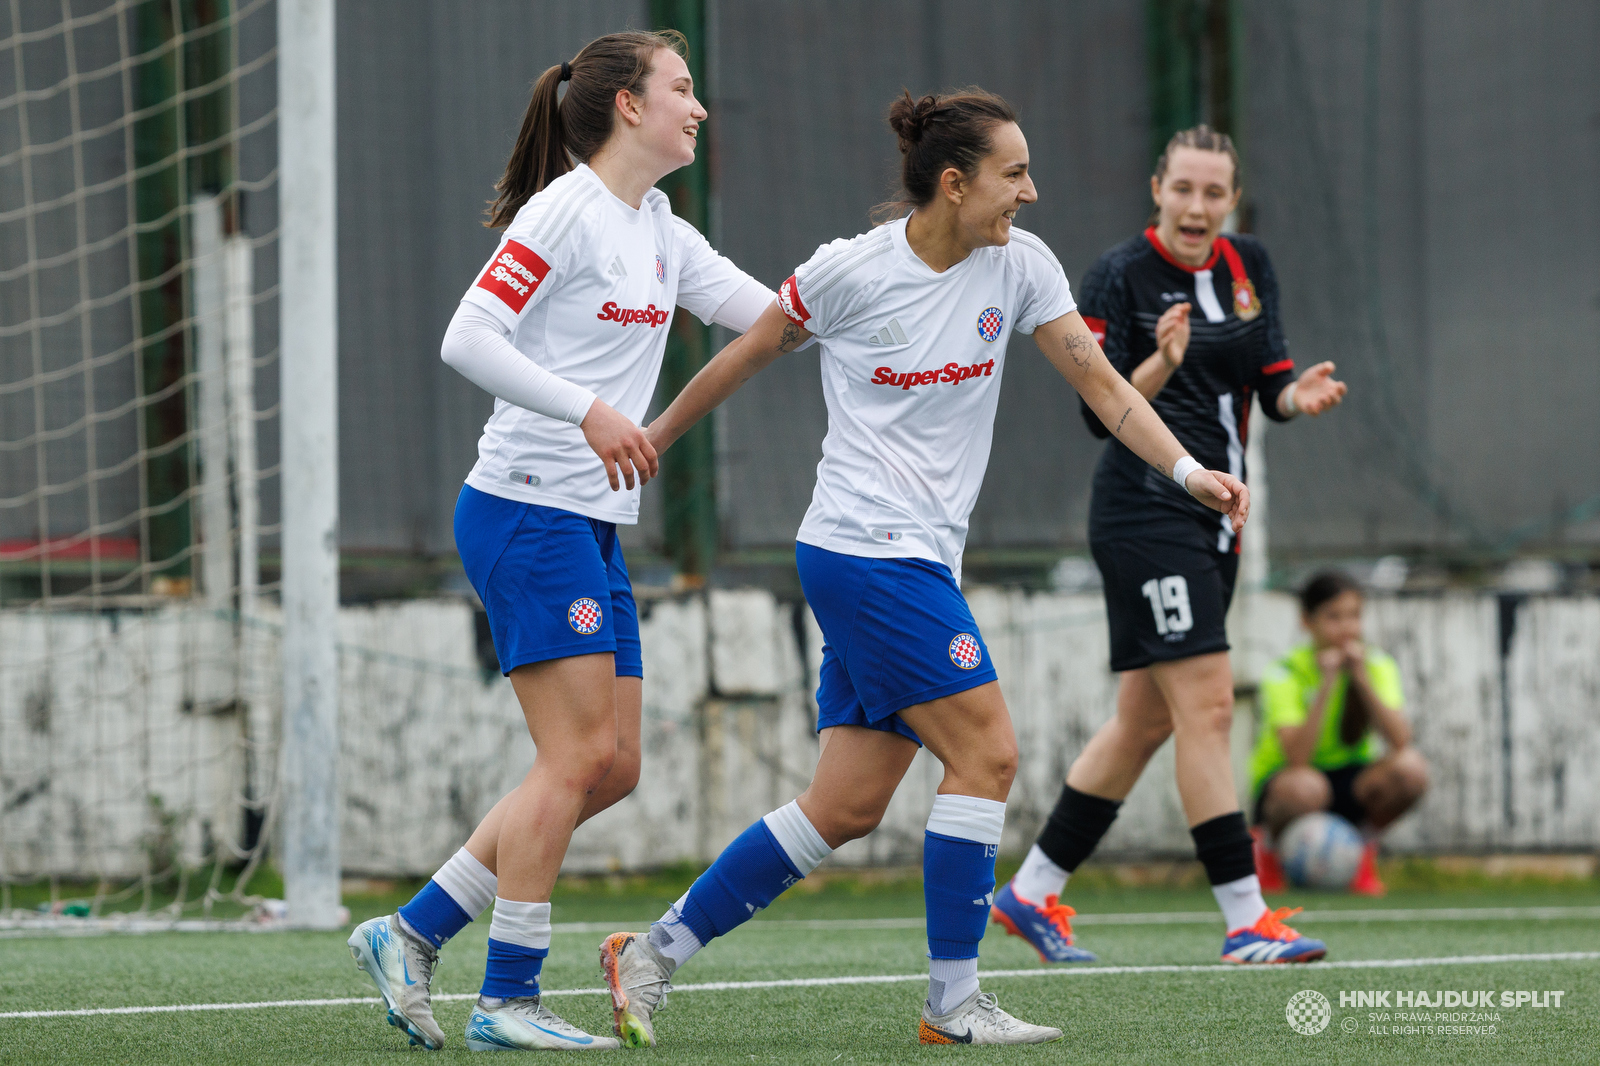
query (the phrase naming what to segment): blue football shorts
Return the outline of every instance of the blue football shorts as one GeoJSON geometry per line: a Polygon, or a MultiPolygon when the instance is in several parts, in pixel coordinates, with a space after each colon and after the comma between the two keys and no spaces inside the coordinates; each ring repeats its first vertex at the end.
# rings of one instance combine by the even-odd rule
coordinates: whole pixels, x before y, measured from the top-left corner
{"type": "Polygon", "coordinates": [[[486,609],[501,670],[506,674],[523,665],[572,656],[614,652],[616,676],[643,676],[637,610],[615,524],[591,519],[570,511],[509,500],[463,485],[454,515],[455,541],[467,575],[486,609]]]}
{"type": "Polygon", "coordinates": [[[825,638],[818,690],[818,730],[840,725],[853,725],[898,733],[920,743],[915,733],[897,716],[900,710],[996,681],[997,675],[973,616],[948,566],[930,560],[911,558],[878,559],[842,554],[797,542],[796,557],[803,592],[825,638]]]}

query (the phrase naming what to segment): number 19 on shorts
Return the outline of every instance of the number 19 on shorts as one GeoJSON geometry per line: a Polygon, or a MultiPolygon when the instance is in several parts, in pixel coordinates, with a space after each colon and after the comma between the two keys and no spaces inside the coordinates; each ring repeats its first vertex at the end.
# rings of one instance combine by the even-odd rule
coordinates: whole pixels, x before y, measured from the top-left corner
{"type": "Polygon", "coordinates": [[[1151,579],[1142,585],[1141,594],[1150,601],[1157,633],[1169,641],[1182,640],[1193,625],[1193,620],[1186,578],[1180,574],[1157,579],[1151,579]]]}

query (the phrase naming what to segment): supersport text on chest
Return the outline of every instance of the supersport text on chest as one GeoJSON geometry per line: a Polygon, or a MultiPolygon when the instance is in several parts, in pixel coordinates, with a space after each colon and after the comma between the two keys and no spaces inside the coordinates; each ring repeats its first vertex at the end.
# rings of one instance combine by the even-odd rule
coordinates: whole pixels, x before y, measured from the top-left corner
{"type": "Polygon", "coordinates": [[[914,386],[941,383],[958,384],[971,378],[992,376],[995,360],[990,358],[987,362],[965,366],[952,362],[940,368],[919,372],[898,373],[887,367],[877,367],[871,384],[897,386],[907,391],[914,386]]]}

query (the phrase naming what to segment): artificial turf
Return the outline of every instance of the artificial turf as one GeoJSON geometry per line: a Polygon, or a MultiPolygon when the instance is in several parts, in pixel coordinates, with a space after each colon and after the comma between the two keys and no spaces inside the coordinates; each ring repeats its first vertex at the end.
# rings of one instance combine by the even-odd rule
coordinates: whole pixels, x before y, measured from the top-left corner
{"type": "MultiPolygon", "coordinates": [[[[772,1062],[924,1062],[977,1053],[989,1061],[1086,1062],[1600,1062],[1600,959],[1406,966],[1380,969],[1274,967],[1179,973],[1094,973],[1095,965],[1042,976],[990,978],[983,983],[1016,1015],[1065,1029],[1062,1043],[1033,1048],[924,1048],[915,1044],[915,1020],[924,989],[920,983],[677,992],[658,1018],[659,1047],[643,1053],[655,1061],[733,1064],[772,1062]],[[1494,1035],[1394,1034],[1371,1032],[1370,1011],[1339,1007],[1341,990],[1562,990],[1562,1007],[1498,1009],[1494,1035]],[[1333,1024],[1315,1036],[1298,1035],[1286,1024],[1285,1003],[1302,988],[1320,991],[1333,1002],[1333,1024]]],[[[280,932],[0,939],[0,1011],[373,996],[372,986],[355,970],[339,934],[280,932]]],[[[81,1062],[343,1063],[392,1061],[411,1052],[374,1005],[0,1020],[0,1062],[81,1062]]],[[[924,967],[922,933],[914,928],[798,927],[795,920],[918,917],[922,909],[915,884],[844,885],[789,895],[758,919],[708,949],[678,974],[679,983],[918,973],[924,967]]],[[[1567,917],[1554,920],[1303,922],[1301,928],[1330,942],[1330,961],[1600,951],[1600,919],[1567,917]]],[[[1221,922],[1208,924],[1079,925],[1079,943],[1101,954],[1101,966],[1208,965],[1220,954],[1221,922]]],[[[1600,891],[1588,883],[1564,888],[1411,889],[1374,902],[1315,896],[1282,900],[1320,909],[1600,905],[1600,891]]],[[[642,928],[682,888],[665,881],[558,893],[555,920],[642,928]]],[[[1068,894],[1081,913],[1199,911],[1213,908],[1205,889],[1125,889],[1089,883],[1068,894]]],[[[546,989],[596,988],[598,932],[558,932],[543,974],[546,989]]],[[[434,992],[471,993],[481,977],[488,923],[482,918],[447,946],[434,992]]],[[[981,948],[984,970],[1042,970],[1030,948],[992,927],[981,948]]],[[[551,998],[553,1009],[593,1031],[609,1031],[609,1010],[600,995],[551,998]]],[[[471,1003],[441,1001],[435,1011],[450,1042],[439,1058],[466,1056],[461,1036],[471,1003]]],[[[396,897],[350,899],[355,920],[393,909],[396,897]]]]}

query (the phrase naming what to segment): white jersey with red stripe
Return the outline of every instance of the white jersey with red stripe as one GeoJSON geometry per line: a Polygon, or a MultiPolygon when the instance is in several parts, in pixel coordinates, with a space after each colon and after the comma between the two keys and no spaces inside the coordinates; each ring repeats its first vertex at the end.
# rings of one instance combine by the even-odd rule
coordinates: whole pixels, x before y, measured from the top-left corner
{"type": "MultiPolygon", "coordinates": [[[[672,214],[666,195],[650,188],[637,211],[611,193],[591,168],[581,164],[529,199],[507,228],[498,248],[463,300],[490,313],[509,332],[508,339],[524,355],[554,375],[585,388],[637,424],[643,419],[656,387],[674,307],[682,306],[707,322],[722,304],[752,279],[711,248],[699,231],[672,214]]],[[[597,520],[628,524],[638,522],[639,488],[611,490],[604,467],[577,425],[521,408],[498,398],[479,442],[479,458],[466,481],[476,489],[501,497],[568,510],[597,520]]]]}
{"type": "Polygon", "coordinates": [[[1036,327],[1075,310],[1066,276],[1056,258],[1039,238],[1014,226],[1007,245],[981,248],[944,272],[935,272],[910,249],[903,218],[856,237],[824,245],[778,289],[783,313],[820,338],[822,381],[830,419],[813,500],[796,537],[799,541],[843,554],[871,557],[924,558],[945,563],[959,580],[968,522],[986,472],[1007,344],[1013,333],[1031,334],[1036,327]]]}

